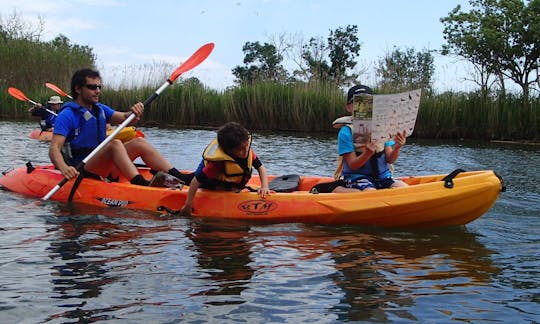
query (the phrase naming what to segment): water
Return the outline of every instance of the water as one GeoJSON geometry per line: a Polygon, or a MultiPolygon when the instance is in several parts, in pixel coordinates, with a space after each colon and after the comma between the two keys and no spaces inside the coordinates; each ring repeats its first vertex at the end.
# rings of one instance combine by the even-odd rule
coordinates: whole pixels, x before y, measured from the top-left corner
{"type": "MultiPolygon", "coordinates": [[[[445,174],[459,167],[468,170],[493,169],[502,176],[508,188],[489,212],[466,226],[426,230],[395,230],[349,226],[319,226],[300,224],[258,224],[189,218],[161,219],[154,213],[101,208],[45,202],[0,190],[0,318],[2,323],[65,323],[105,321],[136,323],[215,322],[281,323],[394,322],[428,322],[519,323],[540,322],[540,256],[539,247],[540,195],[538,167],[540,163],[540,147],[508,146],[491,144],[418,141],[406,144],[396,165],[397,175],[445,174]]],[[[271,174],[298,173],[329,176],[334,170],[336,144],[334,136],[307,136],[254,134],[254,148],[271,174]]],[[[210,131],[142,128],[148,139],[178,167],[192,170],[199,161],[202,150],[215,134],[210,131]]],[[[48,163],[47,145],[25,137],[36,123],[0,122],[0,140],[4,148],[0,163],[1,170],[31,161],[35,164],[48,163]]]]}

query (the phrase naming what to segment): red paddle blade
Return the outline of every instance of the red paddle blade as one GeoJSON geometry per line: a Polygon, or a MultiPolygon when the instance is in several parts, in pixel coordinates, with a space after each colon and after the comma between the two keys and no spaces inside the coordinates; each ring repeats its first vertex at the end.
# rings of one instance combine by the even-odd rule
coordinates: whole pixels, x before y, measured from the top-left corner
{"type": "Polygon", "coordinates": [[[50,89],[61,95],[61,96],[68,97],[69,95],[60,88],[57,86],[51,83],[47,83],[49,82],[45,83],[45,86],[50,89]]]}
{"type": "Polygon", "coordinates": [[[172,73],[168,80],[172,83],[183,73],[188,71],[192,69],[201,63],[209,56],[212,51],[214,47],[214,43],[209,43],[202,46],[172,73]]]}
{"type": "Polygon", "coordinates": [[[8,93],[15,98],[22,101],[29,101],[29,100],[25,95],[23,92],[18,89],[13,87],[9,87],[8,89],[8,93]]]}

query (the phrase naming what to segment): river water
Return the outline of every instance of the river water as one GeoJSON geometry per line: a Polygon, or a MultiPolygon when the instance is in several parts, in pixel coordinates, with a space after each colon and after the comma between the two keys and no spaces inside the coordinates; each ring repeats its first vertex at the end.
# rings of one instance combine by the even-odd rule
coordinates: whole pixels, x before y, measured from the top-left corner
{"type": "MultiPolygon", "coordinates": [[[[261,323],[421,322],[523,323],[540,322],[540,147],[461,142],[407,141],[395,166],[397,175],[446,174],[457,168],[468,170],[493,169],[504,178],[507,188],[489,212],[466,226],[424,230],[394,230],[353,226],[319,226],[300,224],[256,224],[189,218],[161,219],[153,213],[62,204],[51,201],[45,202],[0,190],[0,323],[64,323],[110,321],[119,323],[234,322],[261,323]]],[[[253,147],[271,174],[297,173],[330,176],[335,166],[336,136],[309,136],[255,133],[253,147]]],[[[141,128],[152,143],[178,168],[191,169],[197,165],[204,147],[214,136],[214,131],[141,128]]],[[[0,122],[1,171],[31,161],[35,164],[48,163],[47,144],[27,138],[36,123],[0,122]]]]}

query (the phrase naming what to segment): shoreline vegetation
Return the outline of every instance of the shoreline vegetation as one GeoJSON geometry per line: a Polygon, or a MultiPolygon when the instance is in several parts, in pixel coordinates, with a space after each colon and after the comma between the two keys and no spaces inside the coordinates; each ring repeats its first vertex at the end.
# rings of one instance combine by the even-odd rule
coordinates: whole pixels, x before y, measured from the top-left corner
{"type": "MultiPolygon", "coordinates": [[[[236,121],[253,131],[262,131],[312,133],[336,133],[331,121],[346,114],[345,105],[346,89],[337,85],[348,83],[324,78],[307,78],[310,82],[288,79],[280,81],[258,81],[248,78],[236,86],[221,90],[210,89],[195,78],[179,80],[160,96],[145,113],[139,125],[175,128],[189,127],[210,128],[217,127],[228,121],[236,121]]],[[[515,95],[504,91],[438,92],[426,86],[430,90],[423,91],[413,137],[431,139],[464,139],[511,142],[540,142],[540,97],[536,91],[534,96],[515,95]]],[[[45,104],[50,96],[57,94],[44,86],[44,82],[51,82],[68,92],[71,78],[74,71],[83,67],[96,67],[96,57],[91,47],[74,44],[65,36],[60,35],[50,41],[40,41],[43,25],[29,26],[16,12],[6,20],[0,19],[0,118],[15,120],[36,120],[27,111],[31,104],[14,99],[6,90],[12,86],[21,90],[29,99],[45,104]]],[[[105,77],[101,101],[116,109],[125,111],[132,105],[149,97],[174,68],[164,63],[129,68],[118,72],[125,77],[120,85],[109,85],[105,77]]],[[[378,88],[372,84],[375,94],[394,93],[415,89],[420,86],[391,84],[378,88]]],[[[339,35],[348,35],[355,40],[356,26],[349,26],[347,30],[337,29],[339,35]]],[[[248,43],[248,49],[275,49],[270,44],[248,43]]],[[[251,72],[248,67],[238,67],[237,71],[251,72]]]]}
{"type": "MultiPolygon", "coordinates": [[[[283,84],[268,82],[234,87],[220,91],[207,88],[196,79],[187,79],[174,84],[155,101],[145,114],[138,126],[178,128],[187,127],[217,127],[228,121],[237,121],[253,131],[290,131],[302,133],[324,133],[335,132],[331,124],[334,119],[345,115],[345,95],[343,90],[332,85],[303,83],[283,84]]],[[[538,98],[532,98],[526,103],[519,97],[512,95],[485,98],[474,92],[466,93],[446,92],[441,94],[422,94],[415,130],[412,136],[418,138],[443,139],[478,139],[490,141],[529,143],[540,142],[540,102],[538,98]]],[[[137,101],[142,101],[155,91],[154,87],[147,86],[128,89],[103,89],[101,101],[119,110],[125,110],[137,101]]],[[[18,101],[8,95],[6,86],[0,84],[0,115],[2,119],[21,120],[34,120],[27,112],[29,103],[18,101]]],[[[54,93],[44,87],[23,90],[29,99],[44,103],[54,93]]]]}

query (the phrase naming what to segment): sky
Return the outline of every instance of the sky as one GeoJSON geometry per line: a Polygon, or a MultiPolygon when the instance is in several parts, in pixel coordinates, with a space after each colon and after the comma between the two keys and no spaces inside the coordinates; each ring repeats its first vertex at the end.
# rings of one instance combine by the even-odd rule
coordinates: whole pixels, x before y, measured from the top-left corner
{"type": "MultiPolygon", "coordinates": [[[[396,47],[402,49],[411,47],[418,51],[427,50],[439,50],[444,42],[440,18],[445,16],[459,4],[468,9],[469,0],[414,0],[410,1],[390,0],[367,1],[363,0],[196,0],[165,0],[159,1],[115,0],[0,0],[0,18],[4,20],[15,13],[26,21],[35,23],[40,16],[45,23],[42,41],[48,41],[60,34],[67,36],[72,43],[91,47],[94,51],[104,84],[125,84],[137,79],[137,72],[144,79],[161,78],[159,85],[188,57],[204,44],[211,42],[215,43],[215,50],[202,64],[180,77],[197,77],[208,87],[219,90],[235,84],[231,69],[243,64],[244,54],[241,47],[247,42],[270,42],[282,35],[306,41],[312,37],[327,38],[331,30],[356,24],[361,47],[358,58],[358,71],[365,71],[361,78],[364,83],[372,85],[375,81],[374,69],[380,59],[396,47]]],[[[466,64],[455,58],[437,55],[435,59],[434,85],[436,90],[470,90],[475,86],[465,80],[471,71],[466,64]]],[[[289,68],[294,68],[292,61],[288,60],[284,64],[289,68]]]]}

